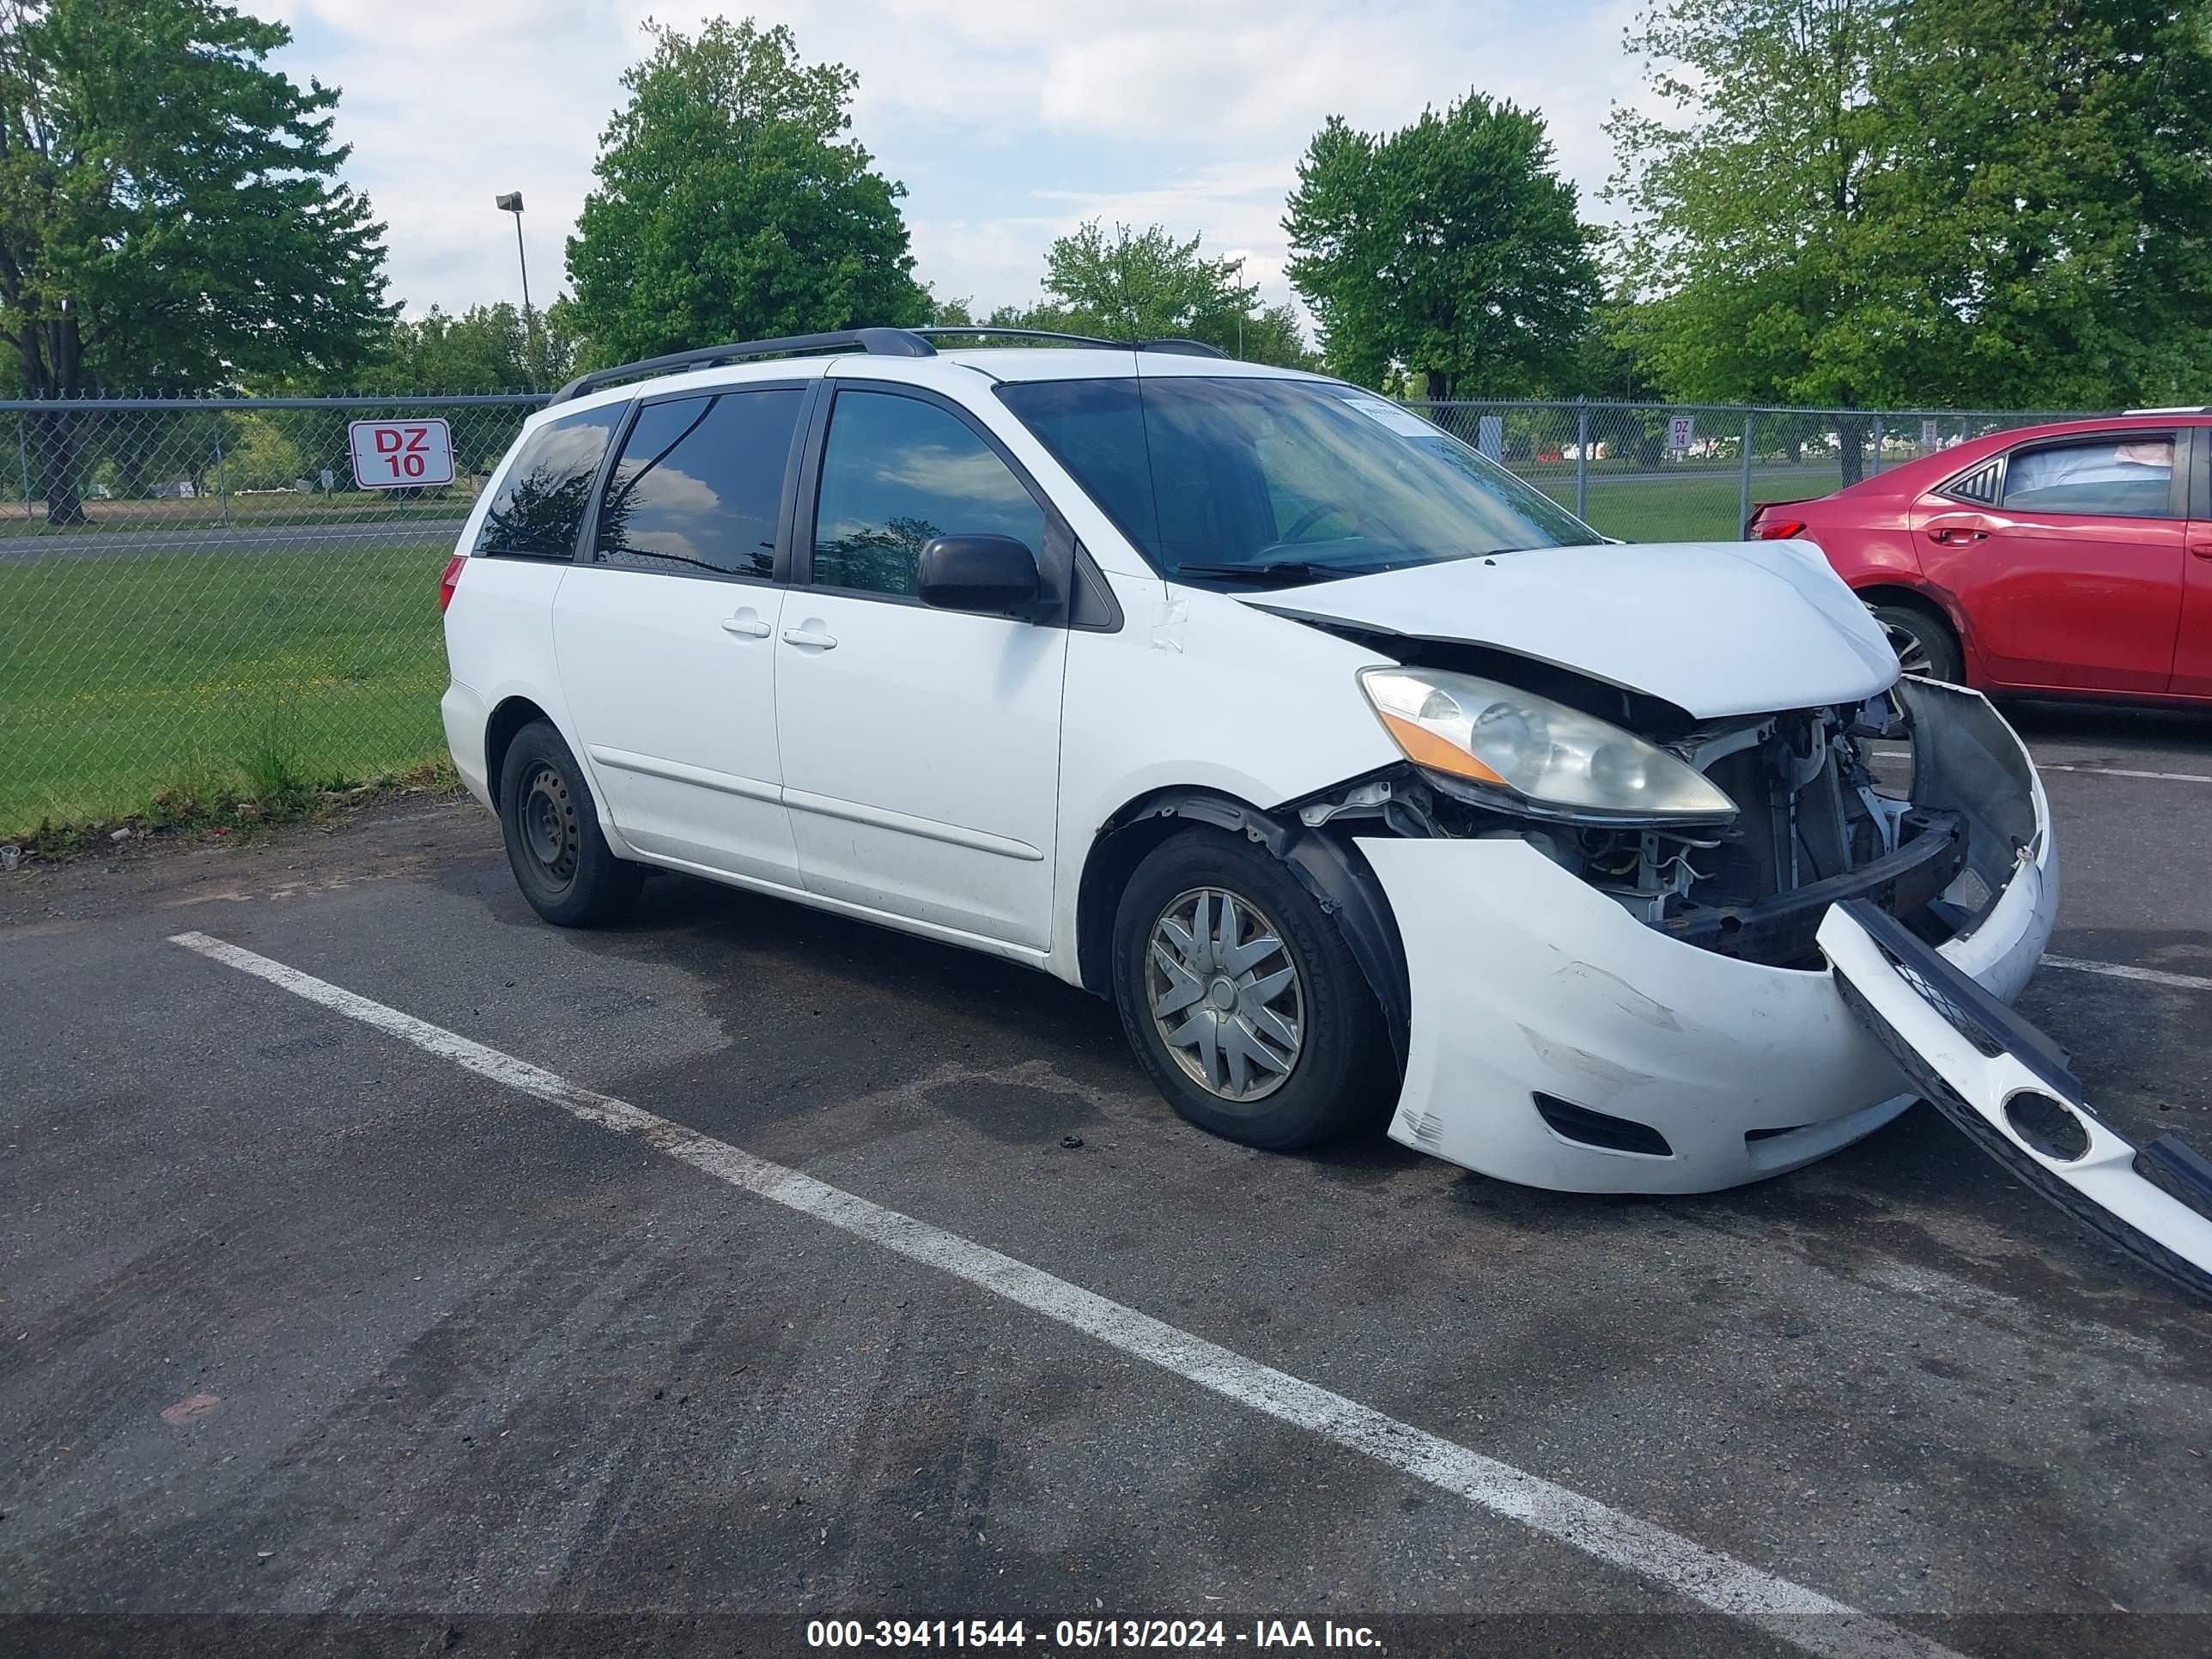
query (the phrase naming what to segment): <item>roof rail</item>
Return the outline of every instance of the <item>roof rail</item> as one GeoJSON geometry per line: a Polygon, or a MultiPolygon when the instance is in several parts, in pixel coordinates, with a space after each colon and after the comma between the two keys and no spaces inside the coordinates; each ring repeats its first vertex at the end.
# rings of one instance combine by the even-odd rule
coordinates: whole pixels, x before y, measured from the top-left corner
{"type": "Polygon", "coordinates": [[[1094,348],[1131,349],[1129,343],[1097,337],[1045,330],[1015,327],[980,325],[969,326],[935,325],[908,331],[926,338],[935,337],[1016,338],[1054,341],[1094,348]]]}
{"type": "Polygon", "coordinates": [[[933,356],[936,352],[919,331],[886,327],[866,327],[853,330],[732,343],[690,349],[593,371],[574,377],[551,397],[548,405],[557,404],[615,381],[749,359],[795,353],[856,347],[872,354],[911,357],[933,356]]]}
{"type": "Polygon", "coordinates": [[[930,337],[987,337],[1054,341],[1081,347],[1226,358],[1228,354],[1206,343],[1176,337],[1131,342],[1052,331],[981,325],[934,325],[915,329],[872,327],[698,348],[589,372],[572,379],[551,397],[548,406],[562,403],[616,381],[763,357],[855,347],[869,354],[910,357],[935,356],[930,337]]]}
{"type": "Polygon", "coordinates": [[[1142,351],[1227,359],[1231,354],[1208,343],[1188,338],[1173,337],[1151,339],[1138,343],[1135,349],[1142,351]]]}
{"type": "Polygon", "coordinates": [[[1179,337],[1162,337],[1135,342],[1052,331],[1014,327],[934,325],[906,331],[927,338],[994,337],[1053,341],[1086,347],[1226,358],[1228,354],[1206,343],[1179,337]]]}

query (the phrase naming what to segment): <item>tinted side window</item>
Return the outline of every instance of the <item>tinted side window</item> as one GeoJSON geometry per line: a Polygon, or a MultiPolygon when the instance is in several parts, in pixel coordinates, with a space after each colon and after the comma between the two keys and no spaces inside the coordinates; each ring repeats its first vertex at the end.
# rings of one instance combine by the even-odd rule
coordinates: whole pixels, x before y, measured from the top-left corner
{"type": "Polygon", "coordinates": [[[2003,502],[2007,507],[2089,514],[2154,518],[2172,516],[2171,487],[2175,445],[2170,434],[2124,438],[2104,438],[2015,453],[2008,462],[2003,502]]]}
{"type": "Polygon", "coordinates": [[[526,439],[485,514],[474,550],[478,553],[570,557],[580,532],[591,489],[612,434],[628,410],[619,404],[597,408],[546,423],[526,439]]]}
{"type": "Polygon", "coordinates": [[[695,570],[762,576],[772,574],[786,463],[805,393],[796,387],[737,392],[650,404],[640,410],[604,495],[593,554],[595,562],[637,568],[695,570]]]}
{"type": "Polygon", "coordinates": [[[919,552],[927,541],[944,533],[998,533],[1018,538],[1036,553],[1042,547],[1044,513],[1018,477],[975,433],[950,412],[926,402],[894,394],[844,391],[836,398],[824,452],[814,536],[813,580],[818,585],[911,595],[919,552]]]}

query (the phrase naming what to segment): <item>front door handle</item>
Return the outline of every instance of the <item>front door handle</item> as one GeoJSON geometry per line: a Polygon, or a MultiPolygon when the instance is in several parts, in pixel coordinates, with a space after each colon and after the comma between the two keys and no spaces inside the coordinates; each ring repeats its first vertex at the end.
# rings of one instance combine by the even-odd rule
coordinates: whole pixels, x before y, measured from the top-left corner
{"type": "Polygon", "coordinates": [[[748,607],[721,621],[720,625],[723,630],[732,635],[748,638],[765,638],[772,632],[770,625],[760,618],[757,612],[748,607]]]}
{"type": "Polygon", "coordinates": [[[834,649],[838,642],[836,637],[824,631],[817,623],[784,629],[781,635],[784,641],[792,645],[821,650],[834,649]]]}
{"type": "Polygon", "coordinates": [[[1956,545],[1986,539],[1989,532],[1983,530],[1954,526],[1936,526],[1929,528],[1929,532],[1930,538],[1940,544],[1956,545]]]}

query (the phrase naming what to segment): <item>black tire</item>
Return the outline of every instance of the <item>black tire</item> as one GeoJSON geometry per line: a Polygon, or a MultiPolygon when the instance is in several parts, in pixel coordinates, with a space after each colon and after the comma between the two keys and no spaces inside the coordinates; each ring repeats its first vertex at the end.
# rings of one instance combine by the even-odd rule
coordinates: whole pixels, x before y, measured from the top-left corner
{"type": "MultiPolygon", "coordinates": [[[[1113,984],[1123,1028],[1141,1065],[1177,1112],[1201,1128],[1243,1144],[1278,1151],[1308,1146],[1378,1118],[1396,1097],[1399,1081],[1379,1007],[1338,927],[1273,856],[1241,836],[1195,825],[1159,845],[1139,865],[1121,896],[1113,935],[1113,984]],[[1233,1101],[1202,1083],[1177,1055],[1153,1015],[1154,992],[1170,970],[1153,966],[1153,934],[1175,902],[1208,889],[1231,896],[1243,912],[1266,920],[1273,932],[1252,925],[1247,940],[1276,938],[1281,948],[1250,971],[1271,981],[1286,960],[1297,976],[1282,996],[1296,998],[1299,1039],[1286,1070],[1256,1099],[1233,1101]]],[[[1233,1081],[1221,1048],[1204,1063],[1195,1049],[1185,1048],[1189,1065],[1220,1064],[1224,1084],[1233,1081]]],[[[1224,1013],[1202,1001],[1193,1009],[1218,1021],[1242,1019],[1242,1003],[1224,1013]]],[[[1265,1067],[1242,1061],[1251,1079],[1262,1080],[1265,1067]]]]}
{"type": "Polygon", "coordinates": [[[618,920],[635,901],[644,875],[640,866],[614,855],[599,827],[596,805],[574,757],[554,726],[539,720],[524,727],[511,741],[503,760],[497,798],[507,852],[519,887],[533,908],[548,922],[573,928],[600,926],[618,920]]]}
{"type": "Polygon", "coordinates": [[[1955,684],[1964,679],[1961,648],[1948,622],[1929,609],[1917,605],[1891,604],[1869,606],[1874,617],[1883,628],[1906,672],[1955,684]]]}

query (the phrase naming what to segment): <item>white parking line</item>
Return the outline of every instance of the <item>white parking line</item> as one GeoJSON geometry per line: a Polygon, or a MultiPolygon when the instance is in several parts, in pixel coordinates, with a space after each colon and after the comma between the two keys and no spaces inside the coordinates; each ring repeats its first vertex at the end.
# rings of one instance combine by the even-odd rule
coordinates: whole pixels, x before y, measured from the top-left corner
{"type": "Polygon", "coordinates": [[[1814,1591],[1176,1328],[978,1243],[889,1209],[260,955],[194,931],[170,940],[603,1127],[638,1137],[669,1157],[725,1182],[1008,1299],[1247,1407],[1313,1433],[1617,1567],[1648,1578],[1702,1606],[1744,1620],[1807,1651],[1838,1659],[1957,1659],[1948,1649],[1814,1591]]]}
{"type": "Polygon", "coordinates": [[[2212,991],[2212,978],[2047,954],[2040,959],[2042,966],[2192,990],[2212,991]]]}
{"type": "Polygon", "coordinates": [[[2087,775],[2212,784],[2212,775],[2136,769],[2080,764],[2037,762],[2038,770],[2045,772],[2064,772],[2087,775]]]}

